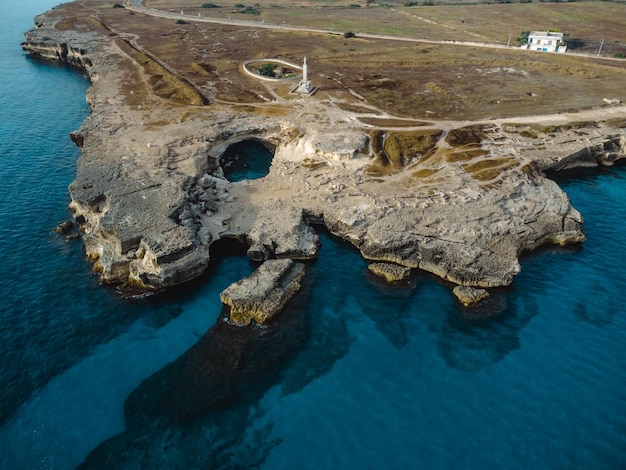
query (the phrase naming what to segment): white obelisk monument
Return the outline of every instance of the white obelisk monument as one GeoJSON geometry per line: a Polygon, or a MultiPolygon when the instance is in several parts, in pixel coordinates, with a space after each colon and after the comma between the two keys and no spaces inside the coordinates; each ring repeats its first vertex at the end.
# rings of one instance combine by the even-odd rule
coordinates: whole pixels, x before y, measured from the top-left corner
{"type": "Polygon", "coordinates": [[[309,94],[313,92],[314,90],[311,83],[308,79],[308,67],[306,57],[304,57],[303,67],[302,68],[303,72],[302,79],[299,84],[296,90],[297,93],[309,94]]]}

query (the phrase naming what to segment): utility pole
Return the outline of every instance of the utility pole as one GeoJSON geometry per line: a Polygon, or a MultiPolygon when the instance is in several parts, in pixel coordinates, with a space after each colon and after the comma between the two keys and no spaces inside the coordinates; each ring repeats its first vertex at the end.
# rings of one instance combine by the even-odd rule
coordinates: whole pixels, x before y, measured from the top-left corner
{"type": "Polygon", "coordinates": [[[507,42],[507,47],[510,47],[511,37],[511,33],[509,33],[508,44],[507,42]]]}
{"type": "Polygon", "coordinates": [[[602,39],[597,55],[597,56],[601,56],[600,55],[603,45],[604,39],[602,39]]]}

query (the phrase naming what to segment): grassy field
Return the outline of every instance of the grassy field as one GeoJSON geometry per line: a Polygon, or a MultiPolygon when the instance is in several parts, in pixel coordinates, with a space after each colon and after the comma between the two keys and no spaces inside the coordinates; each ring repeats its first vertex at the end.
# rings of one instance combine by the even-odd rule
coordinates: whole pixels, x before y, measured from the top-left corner
{"type": "MultiPolygon", "coordinates": [[[[269,85],[242,73],[242,62],[249,59],[280,58],[298,63],[307,55],[310,78],[319,89],[318,98],[330,97],[346,110],[363,109],[363,113],[381,113],[417,119],[477,119],[560,112],[602,106],[604,97],[626,101],[626,60],[612,60],[569,54],[551,54],[523,51],[518,48],[472,47],[411,41],[395,41],[327,34],[321,34],[221,25],[191,21],[181,24],[173,19],[148,17],[102,2],[98,15],[104,25],[137,38],[136,43],[146,54],[133,53],[139,72],[160,76],[146,78],[146,86],[133,88],[147,90],[175,103],[192,95],[187,86],[192,85],[206,97],[205,103],[228,102],[250,107],[272,104],[272,94],[288,99],[292,83],[269,85]],[[152,57],[181,78],[181,82],[163,72],[163,67],[146,64],[152,57]]],[[[534,29],[533,24],[545,28],[555,24],[562,30],[584,23],[579,29],[568,29],[581,35],[588,31],[604,31],[606,43],[623,40],[625,32],[614,18],[622,18],[626,6],[615,3],[519,4],[398,8],[380,7],[336,8],[337,2],[308,2],[316,8],[281,7],[282,0],[276,0],[270,5],[259,4],[260,15],[240,14],[239,18],[261,21],[265,14],[280,12],[290,22],[322,27],[334,17],[336,22],[352,30],[375,32],[414,31],[416,37],[433,40],[454,38],[493,43],[499,38],[506,42],[509,30],[534,29]],[[576,19],[588,16],[586,23],[576,19]],[[429,20],[415,19],[417,14],[429,20]],[[487,20],[498,16],[498,22],[487,20]],[[467,35],[471,33],[487,39],[467,35]]],[[[205,15],[227,14],[235,5],[201,9],[198,4],[185,4],[171,0],[146,0],[146,6],[193,14],[193,5],[205,15]]],[[[71,6],[76,12],[73,24],[64,24],[68,28],[94,28],[93,11],[76,3],[71,6]]]]}
{"type": "Polygon", "coordinates": [[[422,6],[405,7],[402,1],[385,1],[386,6],[357,2],[326,0],[303,1],[275,0],[245,4],[253,9],[257,14],[240,13],[246,9],[234,7],[237,3],[216,2],[217,8],[201,8],[202,2],[176,2],[172,0],[147,0],[143,3],[149,7],[178,12],[182,9],[188,14],[252,20],[261,22],[307,26],[331,30],[393,34],[429,39],[468,40],[507,43],[510,33],[514,40],[521,31],[554,29],[569,34],[571,38],[612,43],[626,43],[626,4],[613,2],[523,3],[507,3],[495,4],[456,2],[440,2],[446,5],[422,6]]]}

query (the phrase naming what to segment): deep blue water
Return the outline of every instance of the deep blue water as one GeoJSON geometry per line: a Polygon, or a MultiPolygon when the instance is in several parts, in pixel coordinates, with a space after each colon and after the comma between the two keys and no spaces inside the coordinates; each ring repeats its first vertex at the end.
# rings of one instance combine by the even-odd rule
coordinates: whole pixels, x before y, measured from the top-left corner
{"type": "Polygon", "coordinates": [[[160,296],[125,301],[114,290],[97,284],[78,241],[66,242],[51,230],[69,216],[67,186],[72,181],[79,152],[67,137],[88,113],[83,96],[89,83],[75,71],[27,59],[19,48],[23,32],[31,27],[33,16],[54,5],[54,0],[28,0],[0,8],[0,180],[0,254],[0,469],[92,468],[318,468],[617,469],[626,467],[626,323],[623,233],[626,220],[626,169],[599,170],[560,182],[584,217],[588,239],[580,250],[547,249],[525,258],[514,288],[500,294],[507,307],[498,317],[481,321],[465,320],[448,287],[427,275],[414,277],[408,285],[393,288],[381,285],[367,274],[366,264],[352,248],[325,235],[319,259],[309,266],[304,289],[274,325],[264,330],[235,329],[220,320],[219,291],[255,267],[223,245],[214,253],[224,257],[204,278],[160,296]]]}

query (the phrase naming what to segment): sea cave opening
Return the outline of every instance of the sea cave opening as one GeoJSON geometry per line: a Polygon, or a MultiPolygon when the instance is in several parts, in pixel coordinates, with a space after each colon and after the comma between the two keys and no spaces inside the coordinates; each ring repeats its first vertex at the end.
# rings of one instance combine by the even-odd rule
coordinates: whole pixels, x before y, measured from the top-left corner
{"type": "Polygon", "coordinates": [[[246,139],[233,144],[228,147],[220,159],[220,163],[223,169],[225,177],[232,182],[261,178],[267,175],[274,156],[274,146],[267,142],[256,139],[246,139]]]}

